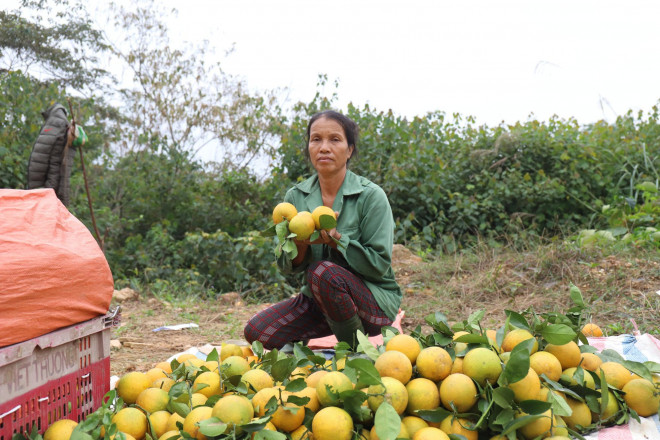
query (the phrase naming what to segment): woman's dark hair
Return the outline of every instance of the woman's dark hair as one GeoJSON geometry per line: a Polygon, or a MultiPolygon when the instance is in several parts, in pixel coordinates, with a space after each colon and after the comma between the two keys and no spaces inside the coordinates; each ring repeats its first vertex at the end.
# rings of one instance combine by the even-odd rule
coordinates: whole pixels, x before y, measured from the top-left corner
{"type": "Polygon", "coordinates": [[[358,151],[357,145],[359,132],[358,125],[352,120],[346,116],[334,110],[326,110],[321,112],[314,114],[309,121],[306,134],[306,145],[304,149],[304,153],[308,160],[310,159],[308,146],[310,141],[311,125],[319,119],[324,118],[336,121],[343,129],[349,147],[353,146],[353,152],[347,164],[352,158],[357,157],[358,151]]]}

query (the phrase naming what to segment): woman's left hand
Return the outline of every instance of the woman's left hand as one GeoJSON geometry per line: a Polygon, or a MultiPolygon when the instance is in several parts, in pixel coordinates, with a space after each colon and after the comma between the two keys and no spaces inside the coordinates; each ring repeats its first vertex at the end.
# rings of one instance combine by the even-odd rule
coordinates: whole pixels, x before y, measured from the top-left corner
{"type": "Polygon", "coordinates": [[[336,249],[337,245],[336,241],[337,241],[341,238],[341,234],[334,228],[328,231],[324,230],[320,230],[320,235],[317,239],[313,241],[307,240],[293,240],[297,243],[304,244],[326,244],[336,249]]]}

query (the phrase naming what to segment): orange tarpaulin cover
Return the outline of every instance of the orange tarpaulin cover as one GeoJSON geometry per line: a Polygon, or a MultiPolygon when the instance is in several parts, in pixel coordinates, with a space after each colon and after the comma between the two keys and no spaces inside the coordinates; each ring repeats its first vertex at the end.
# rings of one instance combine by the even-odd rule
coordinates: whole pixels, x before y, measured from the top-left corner
{"type": "Polygon", "coordinates": [[[0,347],[18,343],[107,313],[114,289],[112,274],[103,253],[88,230],[59,200],[52,189],[22,190],[0,189],[0,347]]]}

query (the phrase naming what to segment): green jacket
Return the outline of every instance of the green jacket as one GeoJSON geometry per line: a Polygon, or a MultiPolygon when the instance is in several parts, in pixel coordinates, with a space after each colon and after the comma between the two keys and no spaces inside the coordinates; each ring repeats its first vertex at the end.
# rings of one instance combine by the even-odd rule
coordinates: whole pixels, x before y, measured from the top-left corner
{"type": "MultiPolygon", "coordinates": [[[[336,197],[332,209],[339,213],[336,230],[342,235],[336,250],[326,245],[311,245],[302,264],[294,268],[284,252],[278,260],[279,268],[286,273],[304,270],[310,263],[322,260],[331,261],[350,270],[361,278],[374,296],[378,304],[388,317],[393,320],[398,312],[402,297],[402,292],[396,281],[391,264],[394,230],[394,222],[390,204],[384,191],[376,184],[348,170],[343,183],[336,197]]],[[[317,174],[289,189],[285,196],[285,201],[293,204],[298,211],[312,211],[323,203],[317,174]]],[[[306,284],[302,290],[303,295],[311,296],[310,288],[306,284]]]]}

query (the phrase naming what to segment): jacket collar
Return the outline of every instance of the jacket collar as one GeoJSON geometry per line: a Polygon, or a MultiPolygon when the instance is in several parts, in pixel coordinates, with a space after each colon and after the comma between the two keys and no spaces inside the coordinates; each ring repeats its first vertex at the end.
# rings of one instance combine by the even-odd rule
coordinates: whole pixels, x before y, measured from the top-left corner
{"type": "MultiPolygon", "coordinates": [[[[339,190],[333,206],[333,210],[340,211],[343,204],[343,196],[358,194],[362,192],[364,188],[361,177],[349,170],[347,170],[343,183],[339,190]]],[[[306,194],[305,201],[307,208],[310,212],[317,207],[323,204],[320,186],[318,180],[318,174],[315,174],[306,180],[296,185],[299,190],[306,194]]]]}
{"type": "Polygon", "coordinates": [[[46,119],[53,113],[57,110],[61,109],[64,113],[66,117],[67,113],[66,108],[62,105],[58,103],[55,103],[41,113],[43,118],[46,119]]]}

